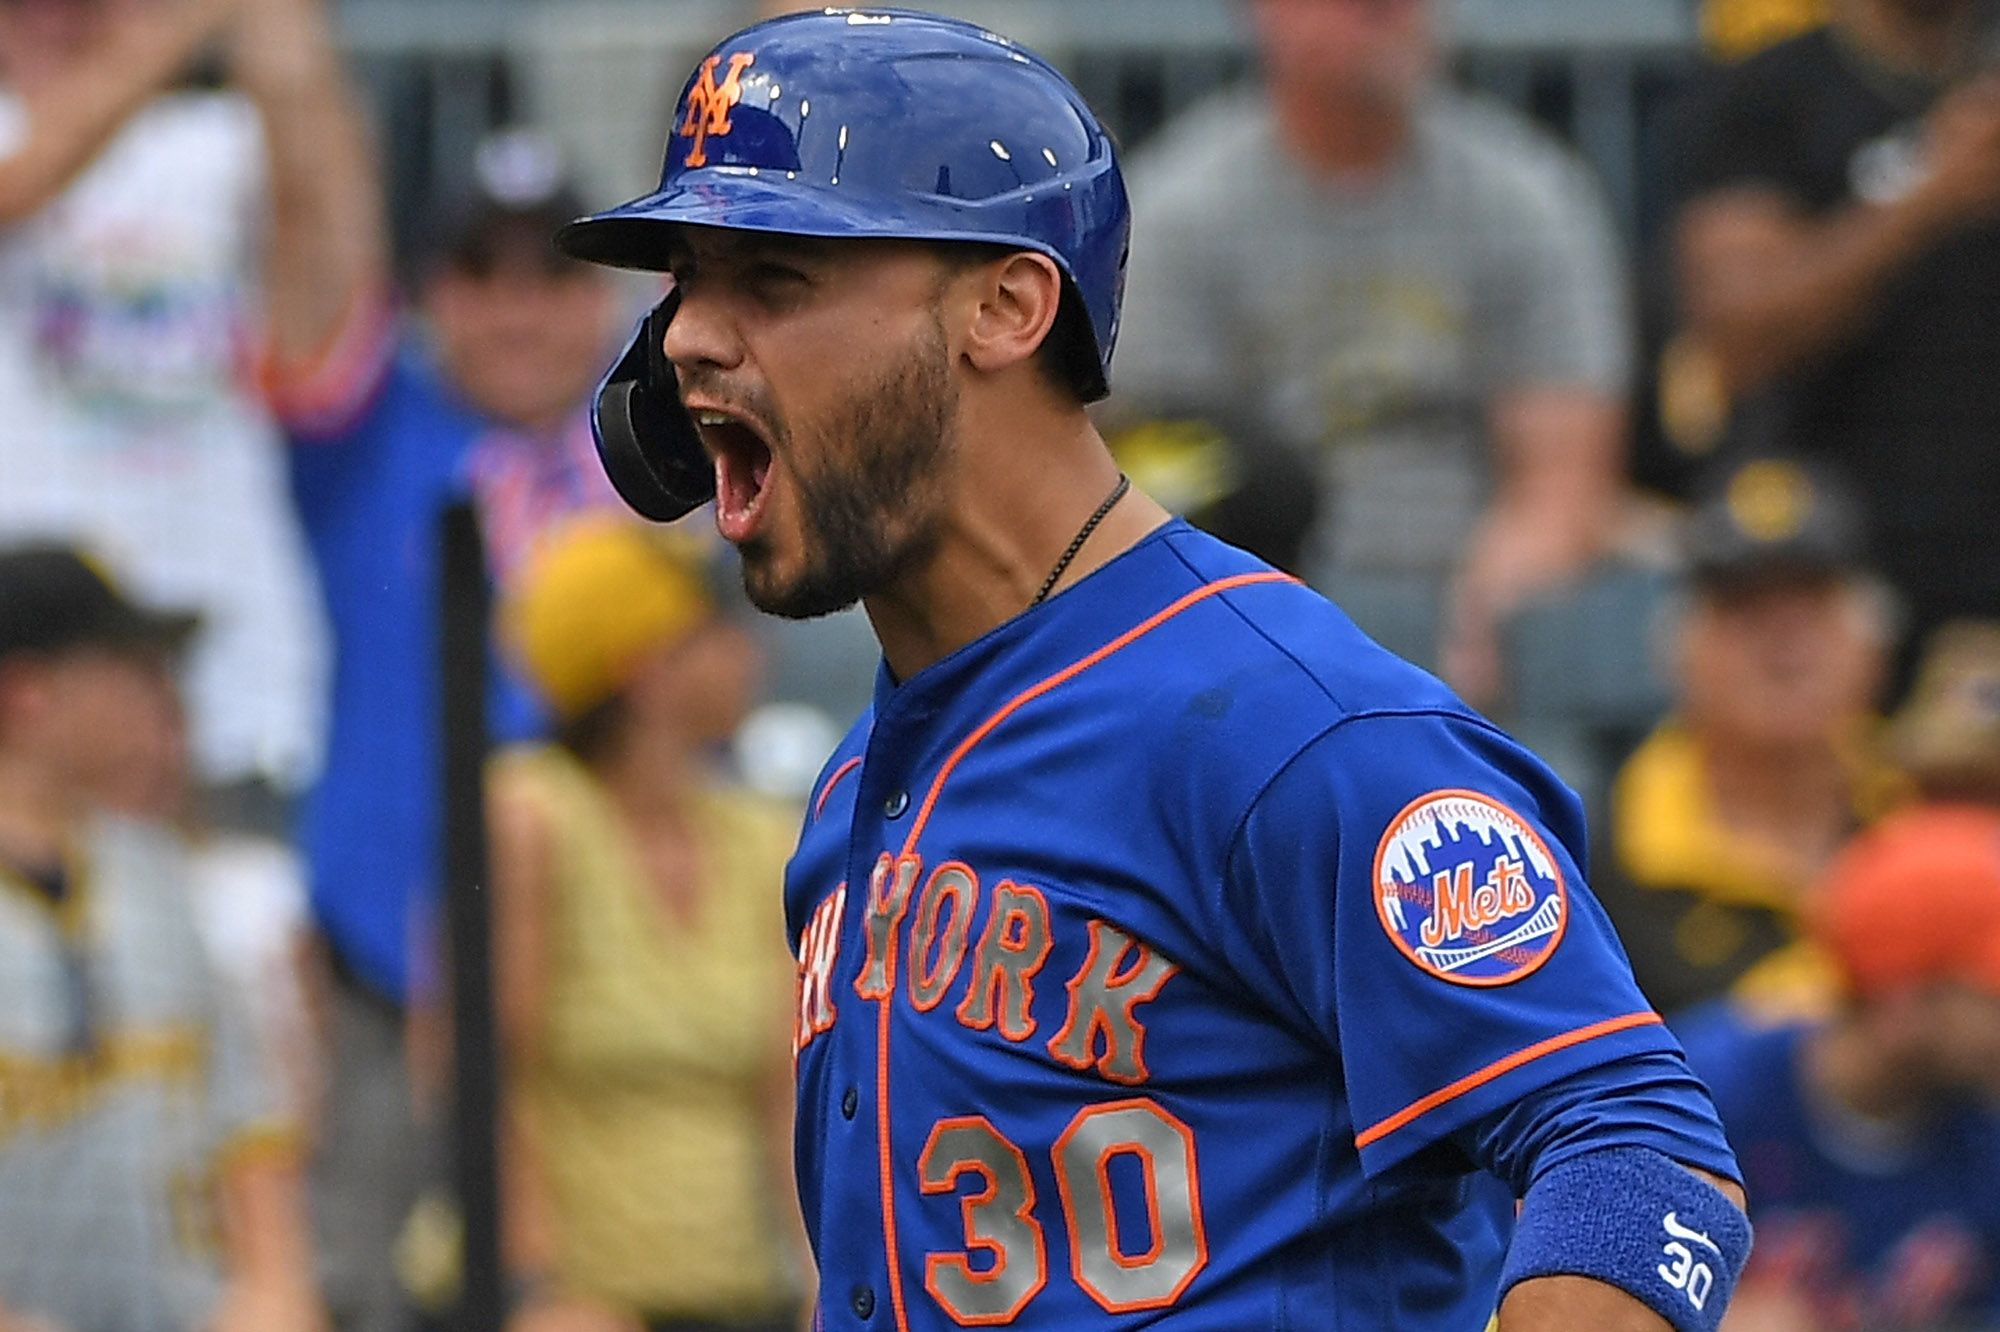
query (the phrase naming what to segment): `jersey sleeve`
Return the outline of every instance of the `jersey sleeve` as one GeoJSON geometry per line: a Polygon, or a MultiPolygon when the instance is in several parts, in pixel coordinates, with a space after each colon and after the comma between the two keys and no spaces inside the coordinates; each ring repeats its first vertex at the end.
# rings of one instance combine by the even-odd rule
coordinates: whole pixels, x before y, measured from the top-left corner
{"type": "Polygon", "coordinates": [[[336,445],[359,432],[372,407],[379,401],[394,364],[400,325],[394,301],[386,291],[371,289],[358,295],[322,348],[315,355],[292,363],[267,356],[260,373],[264,392],[273,412],[295,444],[336,445]]]}
{"type": "MultiPolygon", "coordinates": [[[[411,357],[401,354],[392,322],[371,333],[351,332],[368,343],[366,349],[356,348],[343,371],[329,371],[316,390],[274,395],[272,400],[288,440],[287,460],[295,503],[308,534],[317,546],[329,533],[351,532],[357,524],[378,521],[381,497],[397,487],[422,485],[439,464],[424,453],[444,446],[408,418],[439,398],[437,386],[410,366],[411,357]]],[[[502,729],[502,739],[519,738],[520,731],[502,729]]],[[[495,689],[519,688],[502,679],[495,689]]]]}
{"type": "Polygon", "coordinates": [[[210,1119],[214,1151],[225,1156],[250,1145],[271,1142],[293,1143],[298,1131],[279,1091],[271,1054],[258,1038],[256,1021],[246,1006],[249,997],[219,979],[213,982],[213,1020],[210,1033],[208,1075],[210,1119]]]}
{"type": "Polygon", "coordinates": [[[1467,1157],[1509,1184],[1516,1198],[1524,1197],[1533,1181],[1556,1167],[1591,1152],[1619,1148],[1643,1148],[1741,1184],[1742,1176],[1709,1092],[1680,1055],[1657,1050],[1585,1069],[1531,1092],[1460,1129],[1454,1140],[1467,1157]]]}
{"type": "Polygon", "coordinates": [[[1373,1177],[1547,1085],[1585,1069],[1677,1046],[1637,988],[1620,945],[1578,870],[1583,835],[1580,803],[1544,766],[1500,733],[1468,717],[1423,712],[1364,715],[1338,723],[1297,754],[1266,787],[1245,817],[1228,862],[1225,891],[1233,914],[1265,962],[1257,981],[1272,1004],[1308,1023],[1336,1050],[1364,1171],[1373,1177]]]}

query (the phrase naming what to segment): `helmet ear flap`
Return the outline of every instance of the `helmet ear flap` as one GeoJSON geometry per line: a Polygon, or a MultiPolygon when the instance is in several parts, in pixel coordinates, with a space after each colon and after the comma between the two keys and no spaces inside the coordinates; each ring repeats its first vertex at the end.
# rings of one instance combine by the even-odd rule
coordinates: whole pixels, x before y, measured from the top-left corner
{"type": "Polygon", "coordinates": [[[593,432],[602,465],[619,496],[640,515],[657,522],[672,522],[714,498],[714,471],[694,424],[681,403],[676,376],[663,351],[663,339],[680,301],[678,292],[671,292],[641,322],[633,339],[598,387],[591,414],[593,432]]]}

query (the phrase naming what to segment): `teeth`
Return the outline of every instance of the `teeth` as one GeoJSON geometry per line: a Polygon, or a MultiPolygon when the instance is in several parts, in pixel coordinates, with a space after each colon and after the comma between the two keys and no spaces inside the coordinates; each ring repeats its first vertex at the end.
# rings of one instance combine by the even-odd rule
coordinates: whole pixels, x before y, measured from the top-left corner
{"type": "Polygon", "coordinates": [[[697,424],[705,426],[726,426],[731,424],[731,418],[722,413],[713,411],[703,411],[696,414],[697,424]]]}

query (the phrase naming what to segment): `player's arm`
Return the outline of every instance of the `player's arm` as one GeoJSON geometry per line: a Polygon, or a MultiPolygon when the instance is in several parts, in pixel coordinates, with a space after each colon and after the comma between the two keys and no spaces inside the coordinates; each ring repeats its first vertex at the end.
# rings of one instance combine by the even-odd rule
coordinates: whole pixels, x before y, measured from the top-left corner
{"type": "Polygon", "coordinates": [[[1464,1126],[1450,1140],[1475,1162],[1510,1183],[1522,1204],[1502,1283],[1500,1332],[1527,1332],[1576,1326],[1714,1332],[1748,1256],[1750,1234],[1743,1193],[1712,1099],[1677,1050],[1658,1049],[1590,1066],[1536,1088],[1464,1126]]]}
{"type": "MultiPolygon", "coordinates": [[[[1499,1313],[1499,1332],[1550,1332],[1585,1327],[1611,1332],[1671,1332],[1674,1325],[1642,1301],[1621,1288],[1596,1279],[1572,1275],[1557,1275],[1524,1280],[1509,1291],[1499,1313]]],[[[1724,1195],[1739,1211],[1747,1205],[1742,1189],[1732,1181],[1697,1168],[1682,1167],[1724,1195]]]]}
{"type": "Polygon", "coordinates": [[[1583,1326],[1603,1332],[1671,1332],[1672,1325],[1623,1290],[1586,1278],[1559,1275],[1517,1285],[1501,1308],[1498,1324],[1499,1332],[1566,1332],[1583,1326]]]}
{"type": "Polygon", "coordinates": [[[1608,921],[1583,884],[1572,849],[1584,842],[1581,805],[1549,772],[1498,732],[1468,716],[1403,710],[1338,721],[1266,787],[1242,826],[1231,868],[1234,913],[1258,929],[1253,957],[1269,978],[1252,980],[1325,1029],[1340,1058],[1363,1171],[1373,1180],[1468,1166],[1502,1179],[1522,1206],[1497,1293],[1548,1280],[1507,1314],[1506,1332],[1546,1326],[1604,1327],[1568,1304],[1632,1301],[1682,1332],[1713,1332],[1748,1250],[1749,1228],[1738,1202],[1696,1171],[1730,1181],[1738,1171],[1711,1098],[1633,982],[1608,921]],[[1329,895],[1286,891],[1298,883],[1336,883],[1329,895]],[[1529,1322],[1550,1301],[1567,1322],[1529,1322]],[[1609,1292],[1576,1286],[1564,1278],[1589,1277],[1609,1292]]]}
{"type": "MultiPolygon", "coordinates": [[[[556,891],[554,829],[547,811],[529,784],[514,779],[502,765],[488,784],[488,811],[492,889],[496,1015],[506,1068],[512,1078],[532,1069],[540,1057],[552,970],[549,948],[556,891]]],[[[634,1332],[632,1320],[559,1289],[554,1278],[559,1239],[558,1222],[533,1123],[515,1084],[502,1097],[502,1254],[516,1306],[508,1319],[509,1332],[634,1332]]]]}
{"type": "Polygon", "coordinates": [[[1587,386],[1521,386],[1498,395],[1489,407],[1489,431],[1496,483],[1493,497],[1473,536],[1452,587],[1442,658],[1445,676],[1473,701],[1491,701],[1501,686],[1497,636],[1500,624],[1533,595],[1577,577],[1603,553],[1621,508],[1627,414],[1619,397],[1587,386]]]}
{"type": "Polygon", "coordinates": [[[324,396],[314,382],[341,373],[340,362],[370,359],[350,344],[382,331],[391,264],[380,173],[358,96],[345,74],[322,0],[240,0],[246,7],[234,53],[233,74],[260,107],[267,147],[271,215],[265,260],[266,349],[273,389],[283,415],[286,400],[324,396]]]}
{"type": "Polygon", "coordinates": [[[1740,394],[1842,345],[1861,327],[1885,285],[1917,257],[1966,223],[2000,214],[2000,77],[1988,77],[1945,98],[1926,123],[1924,175],[1905,193],[1888,202],[1855,204],[1823,217],[1808,216],[1791,197],[1774,187],[1748,183],[1719,189],[1696,199],[1685,208],[1676,226],[1677,276],[1689,328],[1711,354],[1729,389],[1740,394]]]}
{"type": "Polygon", "coordinates": [[[83,170],[130,117],[171,83],[238,11],[242,0],[169,0],[119,11],[108,22],[104,37],[48,84],[24,95],[25,131],[11,151],[0,157],[0,224],[19,222],[49,203],[83,170]]]}
{"type": "Polygon", "coordinates": [[[315,1285],[313,1255],[306,1214],[303,1156],[294,1138],[245,1142],[229,1153],[220,1180],[228,1279],[224,1298],[211,1324],[212,1332],[322,1332],[330,1325],[315,1285]]]}
{"type": "Polygon", "coordinates": [[[1466,546],[1450,590],[1441,659],[1444,676],[1474,702],[1491,702],[1503,684],[1497,638],[1500,625],[1530,597],[1575,578],[1601,556],[1621,512],[1633,331],[1625,256],[1599,188],[1581,164],[1551,145],[1522,155],[1511,187],[1495,193],[1488,233],[1476,238],[1478,291],[1472,332],[1480,365],[1493,494],[1466,546]]]}
{"type": "MultiPolygon", "coordinates": [[[[221,1299],[203,1332],[326,1332],[327,1317],[318,1289],[306,1198],[304,1141],[292,1109],[283,1104],[274,1057],[260,1038],[250,1007],[256,997],[209,974],[206,1087],[203,1104],[213,1145],[209,1162],[220,1226],[224,1283],[221,1299]]],[[[199,941],[190,935],[187,946],[199,948],[199,941]]]]}

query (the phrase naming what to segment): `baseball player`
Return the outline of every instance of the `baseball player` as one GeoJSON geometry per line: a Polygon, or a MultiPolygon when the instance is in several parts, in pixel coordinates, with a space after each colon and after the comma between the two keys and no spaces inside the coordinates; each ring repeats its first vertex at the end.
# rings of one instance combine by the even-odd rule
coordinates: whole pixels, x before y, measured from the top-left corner
{"type": "Polygon", "coordinates": [[[1705,1092],[1640,992],[1582,877],[1579,803],[1537,760],[1294,580],[1172,518],[1120,478],[1084,408],[1106,392],[1130,219],[1110,139],[1074,90],[1033,52],[966,23],[898,10],[822,11],[755,25],[714,48],[681,94],[659,191],[560,232],[571,255],[672,274],[672,289],[604,383],[597,420],[606,467],[635,509],[668,521],[709,502],[761,608],[802,617],[861,601],[884,649],[876,698],[819,778],[785,887],[798,982],[796,1148],[800,1196],[820,1272],[819,1326],[909,1332],[960,1327],[1483,1329],[1637,1329],[1714,1329],[1750,1243],[1734,1163],[1705,1092]]]}

